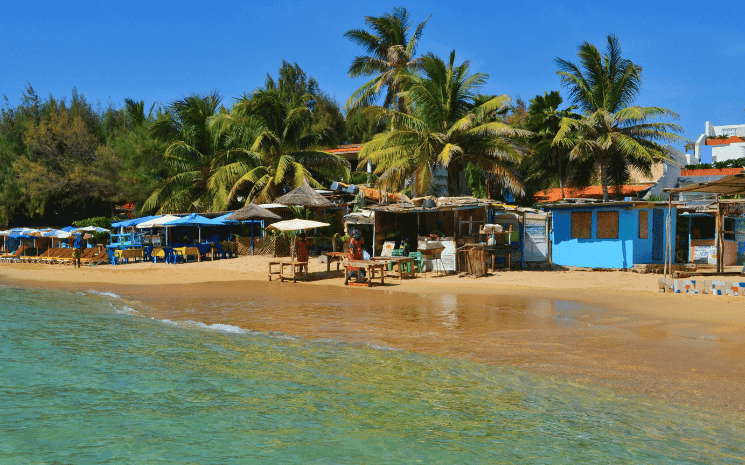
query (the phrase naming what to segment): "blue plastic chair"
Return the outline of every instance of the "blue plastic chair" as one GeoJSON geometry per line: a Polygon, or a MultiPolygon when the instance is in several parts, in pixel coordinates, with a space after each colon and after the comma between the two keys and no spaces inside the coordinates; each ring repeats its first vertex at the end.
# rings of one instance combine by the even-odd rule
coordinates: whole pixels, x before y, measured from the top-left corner
{"type": "Polygon", "coordinates": [[[143,261],[153,261],[152,253],[153,247],[152,245],[148,246],[144,249],[143,261]]]}
{"type": "Polygon", "coordinates": [[[232,256],[232,252],[228,249],[223,247],[221,243],[216,243],[215,246],[214,253],[219,254],[220,254],[221,258],[222,259],[226,259],[226,256],[229,256],[229,258],[233,258],[232,256]]]}
{"type": "Polygon", "coordinates": [[[112,248],[107,248],[108,263],[111,265],[115,265],[117,264],[117,260],[115,256],[115,252],[112,248]]]}
{"type": "Polygon", "coordinates": [[[212,246],[209,244],[196,244],[196,246],[199,250],[200,256],[205,256],[211,250],[212,246]]]}

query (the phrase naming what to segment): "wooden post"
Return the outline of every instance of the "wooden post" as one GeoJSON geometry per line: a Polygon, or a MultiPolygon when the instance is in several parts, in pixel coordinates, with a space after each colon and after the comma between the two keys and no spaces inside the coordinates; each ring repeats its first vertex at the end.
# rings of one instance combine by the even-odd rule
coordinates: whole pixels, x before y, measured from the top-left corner
{"type": "Polygon", "coordinates": [[[667,230],[666,238],[665,253],[664,276],[667,277],[669,272],[672,277],[672,268],[671,245],[671,225],[672,223],[671,218],[671,214],[672,194],[668,192],[668,210],[666,230],[667,230]]]}
{"type": "Polygon", "coordinates": [[[717,268],[716,266],[717,273],[723,272],[723,253],[722,246],[723,242],[722,227],[722,217],[721,210],[720,197],[717,193],[717,202],[716,225],[716,246],[717,268]]]}

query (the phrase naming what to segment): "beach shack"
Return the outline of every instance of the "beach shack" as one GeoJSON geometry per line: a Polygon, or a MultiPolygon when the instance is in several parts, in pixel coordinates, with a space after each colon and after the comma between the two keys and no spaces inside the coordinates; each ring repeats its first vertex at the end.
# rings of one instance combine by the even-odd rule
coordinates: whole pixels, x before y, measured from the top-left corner
{"type": "Polygon", "coordinates": [[[477,246],[482,247],[490,267],[522,268],[527,260],[544,263],[548,261],[547,222],[545,213],[470,197],[423,197],[409,200],[366,206],[364,210],[344,216],[345,230],[358,229],[364,239],[368,253],[373,256],[383,254],[387,250],[401,247],[401,242],[406,238],[412,250],[421,252],[428,270],[441,267],[450,272],[461,271],[458,262],[461,251],[477,246]],[[431,254],[432,249],[440,251],[431,254]]]}
{"type": "Polygon", "coordinates": [[[553,263],[564,266],[618,269],[630,268],[638,264],[664,264],[665,258],[667,231],[675,231],[676,207],[662,202],[621,201],[594,203],[590,202],[574,203],[563,203],[543,207],[551,212],[551,251],[553,263]]]}

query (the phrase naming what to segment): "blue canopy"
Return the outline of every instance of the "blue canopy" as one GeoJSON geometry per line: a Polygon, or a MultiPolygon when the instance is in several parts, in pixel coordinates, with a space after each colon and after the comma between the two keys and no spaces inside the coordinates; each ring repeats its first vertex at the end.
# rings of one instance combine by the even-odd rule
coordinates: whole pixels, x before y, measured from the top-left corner
{"type": "Polygon", "coordinates": [[[152,220],[153,219],[159,218],[163,215],[153,215],[137,218],[124,220],[117,222],[112,223],[111,226],[115,228],[124,227],[128,227],[135,226],[143,222],[152,220]]]}
{"type": "Polygon", "coordinates": [[[68,232],[77,231],[75,230],[79,229],[78,227],[70,226],[62,228],[61,227],[61,231],[68,232]]]}
{"type": "Polygon", "coordinates": [[[225,223],[216,219],[212,219],[204,217],[195,213],[193,213],[187,216],[183,217],[176,220],[170,221],[165,225],[169,227],[174,226],[184,226],[188,225],[199,226],[225,226],[225,223]]]}
{"type": "Polygon", "coordinates": [[[242,221],[232,220],[227,220],[227,217],[232,215],[235,212],[229,212],[225,214],[214,218],[212,219],[220,222],[225,225],[236,224],[242,223],[240,222],[242,221]]]}

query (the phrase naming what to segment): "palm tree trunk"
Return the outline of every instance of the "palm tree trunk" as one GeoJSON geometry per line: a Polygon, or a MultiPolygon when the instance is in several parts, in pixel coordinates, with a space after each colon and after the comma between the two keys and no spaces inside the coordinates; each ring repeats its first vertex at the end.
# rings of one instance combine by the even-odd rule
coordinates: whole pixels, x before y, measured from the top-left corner
{"type": "Polygon", "coordinates": [[[564,183],[562,175],[561,165],[561,161],[559,161],[558,166],[558,179],[560,187],[562,200],[565,200],[564,185],[564,183]]]}
{"type": "Polygon", "coordinates": [[[608,191],[607,167],[605,162],[601,160],[600,164],[601,178],[601,182],[603,194],[603,201],[606,202],[609,200],[608,191]]]}

